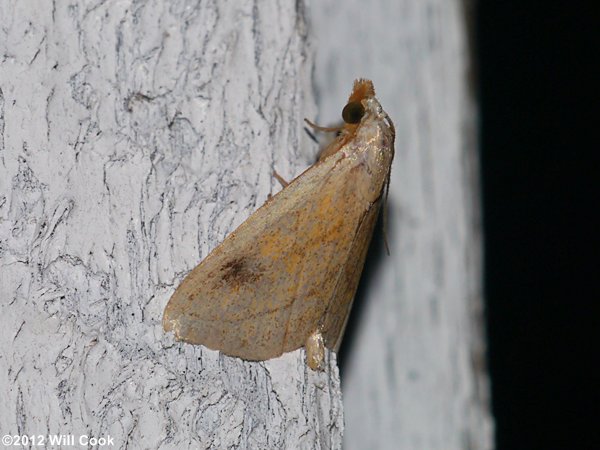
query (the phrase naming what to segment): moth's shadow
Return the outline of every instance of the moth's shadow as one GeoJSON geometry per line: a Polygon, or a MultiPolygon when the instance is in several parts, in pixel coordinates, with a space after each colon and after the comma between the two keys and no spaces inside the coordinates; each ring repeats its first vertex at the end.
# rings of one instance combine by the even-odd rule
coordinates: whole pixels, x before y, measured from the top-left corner
{"type": "MultiPolygon", "coordinates": [[[[337,357],[340,370],[340,375],[343,380],[346,365],[346,361],[356,345],[360,322],[364,317],[367,299],[367,294],[374,280],[375,275],[385,261],[390,259],[385,246],[383,224],[383,219],[384,207],[380,212],[366,258],[364,267],[354,301],[345,332],[337,357]]],[[[388,220],[386,226],[391,230],[390,215],[390,211],[393,207],[389,198],[386,212],[388,220]]],[[[389,231],[386,231],[388,240],[389,242],[389,231]]]]}

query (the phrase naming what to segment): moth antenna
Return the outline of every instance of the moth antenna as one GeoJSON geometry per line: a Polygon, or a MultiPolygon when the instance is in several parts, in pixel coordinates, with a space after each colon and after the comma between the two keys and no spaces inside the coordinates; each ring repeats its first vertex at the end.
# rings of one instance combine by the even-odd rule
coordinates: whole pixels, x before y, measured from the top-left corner
{"type": "MultiPolygon", "coordinates": [[[[388,256],[391,255],[388,242],[387,235],[387,227],[388,205],[388,199],[389,189],[391,174],[391,169],[388,173],[387,178],[385,184],[385,195],[383,209],[383,232],[384,242],[388,256]]],[[[386,120],[392,131],[394,138],[396,133],[394,125],[392,121],[386,113],[386,120]]],[[[392,146],[392,152],[393,150],[393,144],[392,146]]],[[[372,89],[372,83],[371,86],[372,89]]]]}
{"type": "Polygon", "coordinates": [[[388,199],[390,180],[390,174],[389,172],[385,184],[385,193],[383,209],[382,214],[383,212],[383,235],[384,243],[388,256],[392,255],[391,254],[387,237],[387,227],[388,205],[388,199]]]}
{"type": "Polygon", "coordinates": [[[337,132],[343,130],[344,126],[334,127],[325,127],[319,126],[309,120],[305,118],[304,121],[312,128],[318,131],[327,132],[337,132]]]}
{"type": "Polygon", "coordinates": [[[284,188],[288,186],[289,184],[289,182],[287,181],[280,175],[274,170],[273,173],[274,178],[276,178],[282,186],[284,188]]]}

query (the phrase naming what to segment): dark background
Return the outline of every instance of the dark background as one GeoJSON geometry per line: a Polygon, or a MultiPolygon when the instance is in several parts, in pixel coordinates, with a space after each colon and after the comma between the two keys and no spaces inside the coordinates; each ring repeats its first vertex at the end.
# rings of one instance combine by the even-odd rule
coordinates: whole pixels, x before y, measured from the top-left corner
{"type": "Polygon", "coordinates": [[[600,166],[587,157],[600,150],[590,139],[597,133],[600,116],[600,76],[594,65],[600,65],[600,52],[596,30],[600,28],[600,2],[586,7],[574,2],[492,2],[480,0],[475,13],[475,49],[481,110],[481,145],[485,246],[485,283],[489,350],[488,361],[492,378],[493,411],[495,416],[497,449],[600,449],[600,378],[593,368],[599,353],[599,314],[591,306],[600,301],[597,286],[600,272],[598,226],[593,217],[598,214],[599,198],[592,189],[598,186],[600,166]]]}

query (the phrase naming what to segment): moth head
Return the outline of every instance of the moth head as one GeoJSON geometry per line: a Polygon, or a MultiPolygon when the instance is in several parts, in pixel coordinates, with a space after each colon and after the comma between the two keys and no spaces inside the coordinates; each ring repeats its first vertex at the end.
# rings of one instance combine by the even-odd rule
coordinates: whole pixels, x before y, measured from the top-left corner
{"type": "Polygon", "coordinates": [[[337,152],[341,147],[354,138],[363,120],[368,116],[378,116],[381,111],[379,104],[375,98],[375,92],[372,81],[365,79],[357,79],[354,83],[352,92],[347,103],[342,111],[343,125],[332,127],[322,127],[315,124],[306,119],[305,122],[315,130],[325,132],[337,132],[337,138],[321,151],[319,158],[321,160],[337,152]]]}

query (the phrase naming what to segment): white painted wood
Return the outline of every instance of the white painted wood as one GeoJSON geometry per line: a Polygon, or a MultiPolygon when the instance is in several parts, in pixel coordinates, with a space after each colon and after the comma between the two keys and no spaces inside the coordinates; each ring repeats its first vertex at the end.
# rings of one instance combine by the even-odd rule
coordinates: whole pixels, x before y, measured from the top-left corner
{"type": "Polygon", "coordinates": [[[396,124],[397,136],[388,208],[388,235],[392,256],[386,256],[379,237],[379,252],[368,263],[367,276],[353,312],[356,326],[346,337],[350,345],[346,348],[342,377],[346,423],[344,442],[345,449],[491,449],[494,430],[490,414],[488,379],[485,371],[482,323],[481,244],[475,104],[470,80],[471,64],[466,33],[467,29],[463,2],[456,0],[377,0],[369,2],[327,0],[313,3],[311,14],[317,51],[315,75],[321,124],[337,121],[351,81],[358,76],[373,79],[379,100],[396,124]]]}
{"type": "Polygon", "coordinates": [[[307,42],[307,26],[303,2],[85,1],[8,0],[0,2],[0,287],[0,432],[12,435],[73,435],[78,446],[80,436],[111,437],[115,448],[340,448],[343,423],[337,367],[333,356],[327,373],[316,373],[306,369],[302,350],[265,363],[250,363],[175,341],[161,327],[162,311],[171,293],[189,270],[280,186],[272,177],[273,168],[289,180],[309,165],[318,149],[302,133],[302,117],[316,115],[310,80],[313,61],[307,42]]]}
{"type": "Polygon", "coordinates": [[[375,255],[370,265],[343,370],[346,419],[345,449],[489,449],[492,437],[481,325],[481,258],[474,103],[467,81],[470,67],[461,2],[454,0],[321,1],[310,4],[311,26],[306,23],[303,2],[80,2],[0,1],[0,404],[0,433],[113,437],[116,448],[340,448],[343,427],[338,375],[334,356],[325,374],[306,370],[301,350],[265,363],[248,363],[197,347],[176,343],[162,332],[160,321],[165,302],[186,273],[280,186],[271,176],[273,168],[289,179],[309,165],[317,150],[301,132],[303,116],[316,117],[310,80],[316,51],[314,80],[318,95],[320,124],[337,120],[355,76],[373,78],[381,103],[395,121],[398,134],[389,205],[388,237],[393,255],[375,255]]]}

